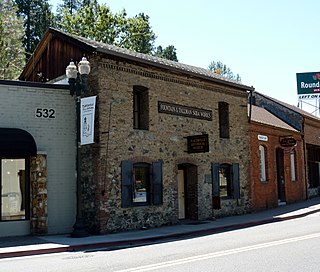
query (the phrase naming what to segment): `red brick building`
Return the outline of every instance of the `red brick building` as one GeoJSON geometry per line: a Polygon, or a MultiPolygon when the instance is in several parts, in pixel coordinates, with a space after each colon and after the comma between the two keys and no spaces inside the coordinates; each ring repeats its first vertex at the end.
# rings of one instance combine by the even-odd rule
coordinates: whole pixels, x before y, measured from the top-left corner
{"type": "Polygon", "coordinates": [[[250,131],[251,167],[250,166],[251,176],[251,197],[252,211],[260,210],[275,207],[281,204],[294,202],[304,200],[306,196],[304,154],[302,135],[299,131],[295,129],[272,114],[262,107],[252,106],[251,116],[250,131]]]}

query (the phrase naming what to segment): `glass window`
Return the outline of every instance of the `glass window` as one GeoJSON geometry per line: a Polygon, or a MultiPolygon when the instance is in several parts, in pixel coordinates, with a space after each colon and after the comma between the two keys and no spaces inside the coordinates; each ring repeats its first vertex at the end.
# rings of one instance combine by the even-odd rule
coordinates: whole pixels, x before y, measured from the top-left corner
{"type": "Polygon", "coordinates": [[[26,219],[26,206],[28,193],[27,192],[27,185],[26,172],[25,159],[1,159],[1,220],[4,221],[15,220],[19,220],[26,219]]]}
{"type": "Polygon", "coordinates": [[[146,88],[139,86],[135,86],[133,90],[133,125],[134,129],[148,130],[149,128],[149,102],[148,91],[146,88]]]}
{"type": "Polygon", "coordinates": [[[150,182],[150,166],[151,165],[147,164],[142,163],[144,164],[134,164],[134,170],[133,191],[133,203],[149,203],[150,182]]]}
{"type": "Polygon", "coordinates": [[[219,119],[219,124],[220,138],[229,138],[229,104],[225,102],[220,102],[218,103],[219,119]]]}
{"type": "Polygon", "coordinates": [[[220,197],[228,198],[232,198],[232,191],[231,172],[231,165],[227,164],[221,164],[219,170],[220,189],[220,197]]]}
{"type": "Polygon", "coordinates": [[[290,154],[291,170],[291,179],[292,181],[296,181],[296,171],[295,167],[296,169],[295,158],[295,150],[291,150],[290,154]]]}
{"type": "Polygon", "coordinates": [[[266,151],[264,146],[260,145],[259,147],[260,163],[260,179],[261,181],[265,181],[267,180],[266,173],[266,151]]]}

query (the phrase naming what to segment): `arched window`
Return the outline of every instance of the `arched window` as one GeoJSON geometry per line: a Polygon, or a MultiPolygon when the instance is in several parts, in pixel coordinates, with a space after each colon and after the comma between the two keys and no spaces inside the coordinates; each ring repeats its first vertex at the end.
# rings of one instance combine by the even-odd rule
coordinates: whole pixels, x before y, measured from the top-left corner
{"type": "Polygon", "coordinates": [[[266,148],[264,146],[260,145],[259,148],[260,164],[260,180],[263,182],[267,181],[266,163],[266,148]]]}
{"type": "Polygon", "coordinates": [[[296,181],[296,168],[295,155],[295,151],[293,148],[290,152],[290,160],[291,164],[290,162],[291,175],[291,179],[292,181],[296,181]]]}

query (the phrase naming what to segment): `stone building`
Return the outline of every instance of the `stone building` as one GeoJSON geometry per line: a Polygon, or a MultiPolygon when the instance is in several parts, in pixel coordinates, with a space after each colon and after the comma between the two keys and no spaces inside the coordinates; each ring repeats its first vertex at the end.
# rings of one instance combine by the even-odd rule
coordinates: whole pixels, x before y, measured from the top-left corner
{"type": "Polygon", "coordinates": [[[74,102],[65,86],[39,83],[0,80],[0,168],[1,198],[0,237],[34,234],[51,234],[71,232],[74,221],[76,197],[75,174],[75,156],[76,152],[75,131],[75,117],[74,102]]]}
{"type": "Polygon", "coordinates": [[[61,32],[50,28],[41,41],[19,79],[27,81],[57,81],[64,78],[65,68],[71,59],[79,60],[84,54],[91,63],[92,71],[89,77],[90,89],[86,96],[97,96],[95,128],[95,143],[81,147],[82,209],[91,233],[102,233],[172,224],[184,219],[197,220],[206,220],[221,216],[245,213],[250,207],[249,158],[249,126],[247,114],[247,97],[252,88],[224,78],[205,69],[191,66],[146,55],[61,32]]]}
{"type": "Polygon", "coordinates": [[[257,92],[253,93],[252,103],[257,106],[261,107],[265,109],[300,133],[303,141],[303,156],[304,160],[303,169],[300,170],[302,176],[305,172],[305,179],[304,183],[306,189],[301,192],[306,191],[305,199],[319,195],[320,179],[319,175],[320,171],[320,119],[317,117],[301,109],[257,92]]]}
{"type": "Polygon", "coordinates": [[[258,107],[253,105],[252,110],[250,126],[250,133],[251,165],[250,169],[251,177],[251,192],[252,210],[254,211],[277,207],[279,205],[300,201],[306,199],[306,195],[304,157],[304,145],[302,133],[289,125],[262,107],[258,107]]]}

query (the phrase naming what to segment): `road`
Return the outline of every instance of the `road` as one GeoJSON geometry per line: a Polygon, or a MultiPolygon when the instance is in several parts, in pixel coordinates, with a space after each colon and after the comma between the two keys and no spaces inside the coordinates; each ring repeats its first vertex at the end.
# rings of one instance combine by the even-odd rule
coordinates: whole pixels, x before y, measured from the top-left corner
{"type": "Polygon", "coordinates": [[[229,231],[211,235],[175,241],[168,241],[161,243],[123,249],[117,248],[84,252],[64,253],[5,259],[0,260],[0,271],[47,272],[59,271],[96,272],[129,272],[156,271],[185,272],[190,271],[194,272],[213,271],[257,271],[261,272],[286,271],[320,271],[320,213],[316,213],[303,218],[268,224],[237,230],[229,231]]]}

